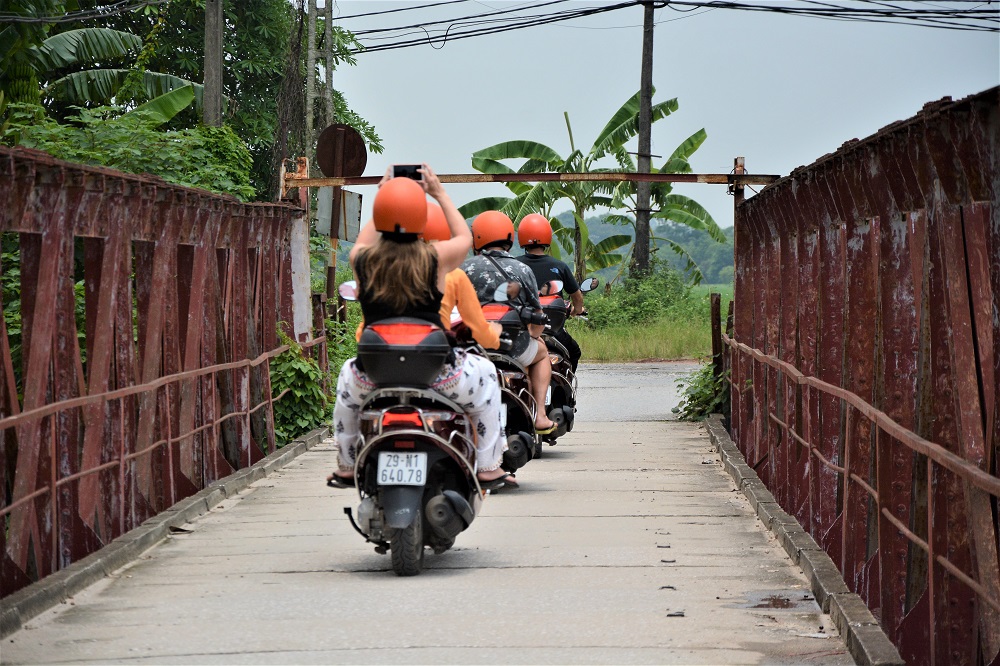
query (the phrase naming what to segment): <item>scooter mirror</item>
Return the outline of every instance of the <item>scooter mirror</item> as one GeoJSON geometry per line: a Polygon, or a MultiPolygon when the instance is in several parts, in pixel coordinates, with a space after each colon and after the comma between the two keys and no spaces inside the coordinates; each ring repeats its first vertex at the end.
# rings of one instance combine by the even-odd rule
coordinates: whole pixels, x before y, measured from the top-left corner
{"type": "Polygon", "coordinates": [[[581,284],[580,291],[583,292],[588,292],[593,290],[597,288],[599,284],[599,278],[593,277],[583,281],[581,284]]]}
{"type": "Polygon", "coordinates": [[[516,281],[501,283],[495,291],[493,295],[493,302],[506,302],[516,299],[520,291],[520,284],[516,281]]]}
{"type": "Polygon", "coordinates": [[[352,280],[350,281],[345,281],[338,286],[338,293],[345,301],[356,301],[358,297],[357,290],[357,282],[352,280]]]}
{"type": "Polygon", "coordinates": [[[564,284],[561,280],[553,280],[544,284],[539,293],[546,296],[560,293],[562,291],[564,284]]]}

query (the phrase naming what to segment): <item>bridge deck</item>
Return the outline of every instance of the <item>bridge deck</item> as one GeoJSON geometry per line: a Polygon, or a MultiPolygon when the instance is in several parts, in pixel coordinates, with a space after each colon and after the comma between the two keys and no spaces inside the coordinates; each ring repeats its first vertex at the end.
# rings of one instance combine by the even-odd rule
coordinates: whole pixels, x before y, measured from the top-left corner
{"type": "Polygon", "coordinates": [[[792,663],[853,664],[830,618],[817,607],[806,579],[764,527],[723,469],[702,425],[663,421],[668,414],[675,377],[666,366],[588,366],[581,371],[581,408],[577,428],[519,474],[523,488],[487,498],[482,514],[448,554],[426,556],[427,569],[419,577],[404,579],[392,575],[388,556],[377,555],[348,525],[341,508],[357,504],[353,491],[326,489],[321,480],[334,459],[330,444],[319,445],[190,524],[131,565],[35,619],[3,642],[2,663],[616,663],[792,663]]]}

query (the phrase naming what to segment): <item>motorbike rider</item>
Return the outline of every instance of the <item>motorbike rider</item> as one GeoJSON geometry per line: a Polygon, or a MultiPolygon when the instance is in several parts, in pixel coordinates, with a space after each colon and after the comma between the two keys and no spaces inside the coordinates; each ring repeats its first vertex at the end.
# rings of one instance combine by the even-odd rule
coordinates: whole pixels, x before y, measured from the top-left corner
{"type": "MultiPolygon", "coordinates": [[[[528,267],[510,255],[509,251],[513,245],[514,229],[511,219],[499,210],[484,211],[474,219],[472,225],[473,248],[475,256],[465,261],[461,266],[476,289],[480,303],[484,304],[490,302],[495,291],[500,285],[513,279],[520,283],[520,291],[514,302],[526,308],[532,319],[513,341],[513,346],[509,354],[527,368],[531,383],[533,396],[537,405],[544,406],[552,371],[547,349],[540,339],[544,329],[545,317],[539,300],[537,283],[534,275],[528,267]]],[[[537,434],[549,434],[558,427],[546,414],[541,406],[536,412],[534,426],[537,434]]]]}
{"type": "MultiPolygon", "coordinates": [[[[446,285],[442,298],[440,311],[442,328],[447,331],[451,329],[451,318],[453,310],[457,309],[465,325],[469,327],[474,339],[485,348],[495,350],[500,347],[500,336],[503,330],[498,323],[486,320],[474,288],[468,277],[461,268],[456,268],[445,276],[446,285]]],[[[442,208],[435,202],[427,201],[427,224],[420,236],[427,243],[446,241],[452,238],[451,231],[442,208]]],[[[360,341],[365,324],[363,319],[358,325],[355,338],[360,341]]]]}
{"type": "MultiPolygon", "coordinates": [[[[405,316],[423,319],[435,325],[441,326],[440,307],[447,274],[460,265],[471,245],[470,231],[434,172],[426,163],[418,169],[423,179],[393,178],[391,166],[380,182],[374,201],[372,218],[360,232],[349,257],[358,287],[358,298],[365,321],[370,325],[388,318],[405,316]],[[427,222],[427,194],[441,204],[452,238],[432,245],[417,241],[427,222]]],[[[477,476],[481,482],[515,484],[514,477],[500,468],[505,440],[501,423],[501,399],[495,366],[487,359],[456,348],[431,387],[456,401],[465,409],[476,430],[477,476]]],[[[333,417],[334,438],[338,451],[338,469],[327,477],[328,484],[337,487],[353,487],[355,461],[361,439],[359,431],[360,407],[367,395],[376,388],[354,358],[344,363],[339,374],[333,417]]]]}
{"type": "MultiPolygon", "coordinates": [[[[500,336],[503,329],[498,323],[486,321],[475,289],[467,275],[460,267],[446,274],[446,285],[441,304],[441,321],[446,330],[450,328],[452,312],[456,307],[464,324],[469,327],[474,339],[485,348],[495,350],[500,347],[500,336]]],[[[422,236],[424,241],[431,244],[448,240],[453,236],[440,206],[433,202],[428,202],[428,210],[427,223],[422,236]]]]}
{"type": "MultiPolygon", "coordinates": [[[[548,250],[551,245],[553,233],[550,222],[542,214],[533,213],[523,217],[517,229],[518,244],[526,253],[516,258],[531,268],[540,287],[553,280],[563,281],[563,290],[570,300],[569,316],[579,315],[584,312],[583,294],[573,273],[567,264],[548,255],[548,250]]],[[[569,353],[572,368],[575,373],[582,353],[578,343],[574,340],[564,326],[554,337],[564,346],[569,353]]]]}

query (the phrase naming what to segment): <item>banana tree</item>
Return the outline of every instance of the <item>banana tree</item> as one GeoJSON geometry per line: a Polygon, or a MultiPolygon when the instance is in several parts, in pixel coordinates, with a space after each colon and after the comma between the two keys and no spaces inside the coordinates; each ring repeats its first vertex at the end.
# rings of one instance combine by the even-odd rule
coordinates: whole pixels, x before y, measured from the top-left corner
{"type": "Polygon", "coordinates": [[[586,273],[590,274],[621,263],[627,255],[615,251],[632,243],[632,236],[625,234],[615,234],[604,239],[595,244],[591,241],[587,224],[584,220],[574,217],[575,227],[565,227],[558,218],[551,218],[554,238],[558,241],[550,247],[550,255],[561,260],[563,250],[572,255],[576,246],[573,238],[576,227],[580,230],[582,241],[581,245],[584,249],[586,273]]]}
{"type": "MultiPolygon", "coordinates": [[[[565,158],[552,148],[538,142],[523,140],[503,142],[475,152],[472,157],[472,167],[483,173],[500,174],[556,172],[565,173],[592,173],[635,172],[635,166],[624,145],[638,135],[639,96],[638,92],[618,109],[598,135],[587,154],[576,148],[568,114],[564,112],[571,150],[565,158]],[[617,163],[616,168],[597,168],[594,163],[610,155],[617,163]],[[525,160],[516,170],[505,164],[504,160],[525,160]]],[[[526,214],[540,211],[548,217],[554,204],[566,198],[571,202],[576,225],[573,229],[574,272],[580,280],[587,269],[586,229],[583,223],[587,212],[599,207],[614,208],[623,206],[628,190],[609,182],[583,181],[571,182],[508,183],[507,187],[515,196],[507,198],[494,197],[472,201],[461,208],[467,218],[491,208],[503,210],[517,222],[526,214]]],[[[652,123],[665,118],[678,109],[676,98],[652,105],[652,123]]],[[[677,149],[674,162],[668,161],[670,168],[682,168],[691,152],[697,149],[700,142],[686,150],[677,149]]],[[[698,217],[692,211],[687,219],[698,217]]]]}

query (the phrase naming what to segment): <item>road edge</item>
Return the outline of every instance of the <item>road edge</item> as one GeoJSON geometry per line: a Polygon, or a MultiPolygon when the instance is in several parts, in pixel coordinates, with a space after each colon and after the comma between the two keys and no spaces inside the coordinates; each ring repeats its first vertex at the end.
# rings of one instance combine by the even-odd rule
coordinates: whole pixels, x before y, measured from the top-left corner
{"type": "Polygon", "coordinates": [[[0,638],[5,638],[23,628],[25,623],[57,605],[138,558],[141,554],[165,540],[173,528],[177,528],[196,519],[224,500],[238,494],[255,482],[268,476],[318,444],[328,435],[330,429],[323,427],[312,431],[270,454],[256,463],[219,480],[144,522],[88,556],[0,600],[0,638]]]}
{"type": "Polygon", "coordinates": [[[751,504],[758,518],[780,543],[792,561],[799,566],[810,582],[811,589],[824,613],[830,614],[852,658],[861,666],[906,666],[904,661],[860,596],[850,591],[833,561],[795,519],[781,508],[755,472],[749,465],[723,425],[722,415],[713,414],[704,421],[709,438],[721,457],[724,468],[751,504]]]}

